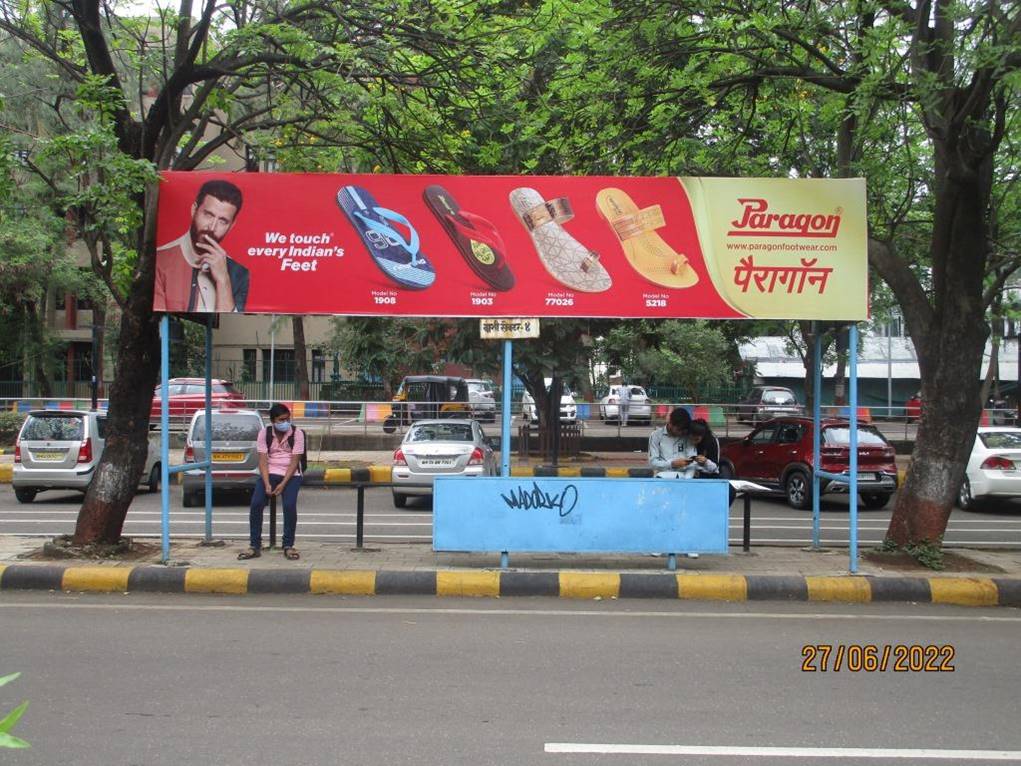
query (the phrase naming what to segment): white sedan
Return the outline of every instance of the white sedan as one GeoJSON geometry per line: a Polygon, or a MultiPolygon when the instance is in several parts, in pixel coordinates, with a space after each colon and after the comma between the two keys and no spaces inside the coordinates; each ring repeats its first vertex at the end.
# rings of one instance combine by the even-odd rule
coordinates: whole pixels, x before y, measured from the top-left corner
{"type": "MultiPolygon", "coordinates": [[[[629,421],[640,421],[647,424],[651,422],[652,414],[652,408],[645,390],[641,386],[629,385],[630,396],[627,413],[629,421]]],[[[619,412],[622,386],[618,385],[611,385],[608,394],[600,400],[600,416],[603,421],[617,421],[621,417],[619,412]]]]}
{"type": "MultiPolygon", "coordinates": [[[[564,422],[575,422],[577,419],[577,406],[575,398],[572,392],[565,387],[561,397],[560,420],[564,422]]],[[[538,409],[531,394],[526,390],[522,396],[522,418],[534,423],[538,421],[538,409]]]]}
{"type": "Polygon", "coordinates": [[[1021,429],[1006,427],[980,427],[966,469],[966,473],[958,495],[958,506],[963,509],[972,509],[980,502],[987,499],[1021,497],[1021,429]]]}
{"type": "Polygon", "coordinates": [[[435,476],[496,476],[499,472],[494,450],[478,423],[470,419],[437,419],[416,421],[407,432],[399,448],[394,452],[392,466],[393,501],[396,508],[405,508],[409,495],[432,496],[435,476]]]}

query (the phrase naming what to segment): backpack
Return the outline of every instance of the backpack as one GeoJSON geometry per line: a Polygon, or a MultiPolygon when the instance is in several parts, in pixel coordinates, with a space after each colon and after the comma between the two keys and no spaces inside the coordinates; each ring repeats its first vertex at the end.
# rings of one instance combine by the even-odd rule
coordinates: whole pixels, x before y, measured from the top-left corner
{"type": "MultiPolygon", "coordinates": [[[[302,474],[304,474],[307,468],[307,436],[304,431],[301,431],[304,439],[305,449],[299,457],[299,467],[302,474]]],[[[273,441],[273,426],[271,425],[266,428],[265,435],[265,441],[268,453],[273,441]]],[[[292,424],[289,436],[287,440],[289,446],[293,453],[296,432],[300,430],[292,424]]]]}

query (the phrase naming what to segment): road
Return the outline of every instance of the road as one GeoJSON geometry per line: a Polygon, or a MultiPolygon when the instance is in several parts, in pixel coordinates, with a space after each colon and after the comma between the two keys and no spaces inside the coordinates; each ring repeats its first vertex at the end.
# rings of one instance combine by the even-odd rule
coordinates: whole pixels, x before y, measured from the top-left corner
{"type": "MultiPolygon", "coordinates": [[[[0,534],[58,535],[72,532],[81,499],[80,494],[51,491],[39,495],[32,504],[18,504],[10,487],[0,485],[0,534]]],[[[355,540],[356,496],[354,490],[335,488],[304,488],[300,496],[298,538],[343,542],[355,540]]],[[[975,512],[953,512],[945,541],[946,546],[1000,548],[1021,546],[1021,501],[1009,501],[975,512]]],[[[432,515],[429,501],[414,499],[404,511],[393,508],[389,488],[366,489],[365,542],[431,541],[432,515]]],[[[805,545],[811,542],[811,513],[791,509],[781,499],[759,498],[752,502],[752,542],[761,545],[805,545]]],[[[244,539],[247,535],[248,515],[245,495],[218,495],[213,514],[214,537],[226,539],[244,539]]],[[[136,497],[126,521],[125,534],[134,537],[158,536],[160,528],[159,495],[140,494],[136,497]]],[[[846,498],[823,499],[822,545],[846,546],[848,542],[846,498]]],[[[199,508],[182,508],[179,486],[171,487],[171,533],[174,538],[202,536],[204,528],[204,510],[199,508]]],[[[862,545],[881,544],[894,500],[882,511],[859,510],[859,538],[862,545]]],[[[731,544],[740,545],[743,504],[738,500],[731,511],[731,544]]]]}
{"type": "Polygon", "coordinates": [[[229,598],[139,595],[102,596],[4,592],[0,598],[4,672],[19,670],[23,677],[0,691],[0,711],[27,699],[31,705],[15,732],[34,745],[29,751],[6,751],[2,762],[11,766],[318,765],[365,764],[508,766],[735,766],[739,764],[902,764],[1021,763],[1021,730],[1017,725],[1017,691],[1021,677],[1015,649],[1021,618],[1015,610],[971,609],[914,605],[724,604],[669,602],[561,602],[547,599],[449,600],[414,598],[339,599],[311,596],[229,598]],[[954,672],[848,672],[802,670],[804,645],[952,646],[954,672]],[[666,755],[639,755],[640,747],[661,746],[666,755]],[[564,749],[624,752],[568,754],[564,749]]]}

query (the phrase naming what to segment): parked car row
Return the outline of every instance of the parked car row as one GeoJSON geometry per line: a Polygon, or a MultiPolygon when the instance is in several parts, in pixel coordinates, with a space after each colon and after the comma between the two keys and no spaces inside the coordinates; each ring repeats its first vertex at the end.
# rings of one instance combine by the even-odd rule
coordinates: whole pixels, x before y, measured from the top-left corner
{"type": "MultiPolygon", "coordinates": [[[[392,433],[398,425],[405,425],[424,417],[460,417],[467,413],[479,420],[495,421],[497,412],[496,394],[492,382],[484,379],[434,375],[405,376],[393,399],[393,416],[385,423],[385,430],[392,433]]],[[[762,422],[776,416],[801,414],[803,410],[792,389],[774,386],[756,386],[735,408],[738,421],[754,423],[762,422]]],[[[205,380],[201,378],[173,378],[168,383],[168,408],[170,416],[178,420],[190,417],[205,407],[205,380]]],[[[653,410],[651,400],[642,386],[631,384],[628,388],[628,422],[647,423],[652,421],[653,410]]],[[[245,397],[228,380],[212,379],[211,384],[211,402],[213,407],[245,407],[245,397]]],[[[620,421],[621,384],[610,385],[607,394],[598,401],[598,417],[605,422],[620,421]]],[[[560,419],[569,422],[577,419],[577,403],[574,393],[565,385],[561,399],[560,419]]],[[[538,421],[538,412],[531,394],[525,391],[521,397],[522,418],[534,422],[538,421]]],[[[150,413],[151,420],[157,421],[161,413],[162,387],[158,385],[154,391],[150,413]]],[[[552,379],[545,380],[548,389],[552,379]]]]}
{"type": "MultiPolygon", "coordinates": [[[[40,491],[52,490],[87,490],[104,451],[107,416],[102,412],[37,410],[29,412],[16,440],[12,484],[18,501],[31,503],[40,491]]],[[[396,507],[404,507],[410,495],[430,495],[436,475],[492,476],[498,473],[493,443],[476,420],[469,418],[420,419],[412,424],[393,457],[393,500],[396,507]]],[[[779,417],[757,426],[746,438],[723,446],[720,464],[721,477],[752,481],[784,496],[790,506],[803,510],[811,505],[813,422],[807,417],[779,417]]],[[[986,499],[1021,497],[1021,429],[1009,427],[980,427],[957,499],[961,509],[972,509],[986,499]]],[[[256,410],[223,407],[212,411],[211,449],[213,489],[251,491],[258,478],[258,443],[266,424],[256,410]]],[[[877,428],[862,423],[858,427],[858,491],[865,508],[883,509],[897,488],[898,476],[894,449],[877,428]]],[[[850,423],[830,418],[820,423],[820,468],[829,473],[848,474],[850,464],[850,423]]],[[[206,412],[193,412],[186,437],[184,461],[197,463],[205,461],[206,412]]],[[[183,472],[183,506],[199,505],[205,485],[205,469],[183,472]]],[[[158,439],[150,437],[142,482],[152,492],[159,490],[160,470],[158,439]]],[[[847,494],[848,484],[824,479],[820,483],[821,494],[847,494]]]]}

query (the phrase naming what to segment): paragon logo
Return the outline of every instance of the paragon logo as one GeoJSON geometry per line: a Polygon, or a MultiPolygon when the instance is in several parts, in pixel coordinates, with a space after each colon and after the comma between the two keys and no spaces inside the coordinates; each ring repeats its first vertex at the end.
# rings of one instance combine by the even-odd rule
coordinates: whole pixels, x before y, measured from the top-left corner
{"type": "Polygon", "coordinates": [[[804,238],[835,238],[840,227],[842,209],[838,208],[835,214],[830,215],[803,213],[769,213],[767,200],[759,198],[741,198],[737,201],[745,207],[741,220],[732,220],[728,236],[770,236],[804,238]]]}

